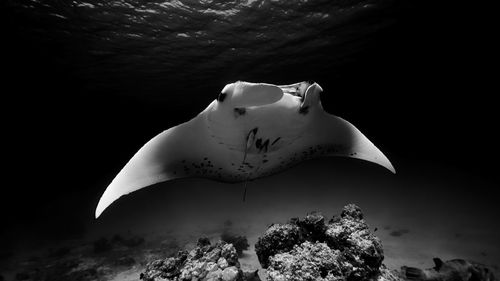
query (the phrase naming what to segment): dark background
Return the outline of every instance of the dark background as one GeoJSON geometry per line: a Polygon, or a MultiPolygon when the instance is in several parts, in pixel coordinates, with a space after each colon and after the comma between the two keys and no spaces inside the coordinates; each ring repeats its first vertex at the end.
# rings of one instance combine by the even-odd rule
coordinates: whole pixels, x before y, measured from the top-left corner
{"type": "MultiPolygon", "coordinates": [[[[456,2],[452,5],[435,1],[385,1],[310,1],[303,5],[282,2],[244,8],[239,16],[207,15],[200,12],[211,6],[214,10],[232,8],[220,2],[205,6],[191,2],[191,13],[174,7],[147,18],[132,8],[104,6],[97,8],[80,7],[60,1],[2,1],[1,13],[3,41],[1,45],[3,139],[6,171],[1,189],[2,235],[16,239],[8,230],[29,229],[34,236],[58,239],[79,235],[85,231],[85,223],[91,221],[99,197],[114,176],[142,144],[161,131],[193,117],[215,98],[225,84],[238,80],[283,84],[312,79],[324,88],[322,99],[325,110],[351,121],[390,158],[401,178],[409,174],[433,178],[458,175],[474,179],[469,182],[455,183],[449,191],[449,199],[465,190],[475,189],[487,198],[497,196],[492,184],[498,182],[497,164],[490,164],[498,155],[496,131],[498,127],[491,83],[495,74],[488,70],[493,64],[488,42],[488,18],[482,8],[456,2]],[[308,14],[330,12],[327,19],[309,19],[308,14]],[[200,40],[193,37],[193,32],[206,31],[200,40]],[[137,22],[129,20],[134,14],[140,18],[137,22]],[[174,36],[184,32],[192,37],[174,36]]],[[[127,1],[132,6],[156,7],[154,1],[127,1]]]]}

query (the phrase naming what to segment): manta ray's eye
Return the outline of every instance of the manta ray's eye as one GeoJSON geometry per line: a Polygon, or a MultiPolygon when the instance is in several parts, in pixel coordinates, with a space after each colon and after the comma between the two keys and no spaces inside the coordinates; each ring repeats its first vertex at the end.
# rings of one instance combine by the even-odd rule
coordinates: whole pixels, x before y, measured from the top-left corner
{"type": "Polygon", "coordinates": [[[218,95],[217,99],[219,102],[223,102],[227,95],[226,93],[222,93],[222,92],[218,95]]]}

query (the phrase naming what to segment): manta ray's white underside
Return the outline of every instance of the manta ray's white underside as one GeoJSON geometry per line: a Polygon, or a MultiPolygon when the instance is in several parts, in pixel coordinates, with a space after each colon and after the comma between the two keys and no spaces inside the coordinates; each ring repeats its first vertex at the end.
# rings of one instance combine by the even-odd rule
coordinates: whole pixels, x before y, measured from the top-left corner
{"type": "Polygon", "coordinates": [[[325,156],[343,156],[361,159],[378,164],[394,172],[394,168],[384,154],[353,125],[339,117],[328,114],[323,110],[320,100],[321,87],[315,83],[304,82],[282,86],[260,83],[236,82],[226,86],[216,99],[208,107],[192,120],[162,132],[147,143],[136,153],[109,185],[100,199],[95,213],[96,219],[113,202],[122,196],[153,184],[177,178],[190,177],[203,177],[226,182],[239,182],[274,174],[304,160],[325,156]]]}

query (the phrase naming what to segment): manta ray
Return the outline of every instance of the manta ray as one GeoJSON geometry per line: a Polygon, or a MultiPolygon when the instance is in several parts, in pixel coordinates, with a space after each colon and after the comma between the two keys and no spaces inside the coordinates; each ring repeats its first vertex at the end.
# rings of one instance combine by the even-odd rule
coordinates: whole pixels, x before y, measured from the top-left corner
{"type": "Polygon", "coordinates": [[[151,185],[173,179],[189,177],[202,177],[224,182],[238,182],[247,181],[277,173],[305,160],[325,156],[342,156],[366,160],[380,165],[395,173],[395,169],[385,155],[352,124],[341,118],[325,112],[321,104],[320,93],[324,90],[315,82],[303,82],[287,85],[278,85],[238,81],[225,86],[214,101],[209,104],[207,108],[191,120],[162,132],[145,144],[129,161],[108,186],[97,205],[95,215],[97,219],[109,205],[122,196],[151,185]]]}

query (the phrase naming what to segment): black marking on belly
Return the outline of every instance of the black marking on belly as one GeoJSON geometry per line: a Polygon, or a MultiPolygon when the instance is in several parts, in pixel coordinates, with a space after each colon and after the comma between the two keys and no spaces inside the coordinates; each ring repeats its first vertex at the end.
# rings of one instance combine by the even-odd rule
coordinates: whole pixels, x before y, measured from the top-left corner
{"type": "MultiPolygon", "coordinates": [[[[250,130],[246,137],[246,143],[245,156],[247,151],[247,150],[252,146],[255,141],[255,139],[258,129],[258,127],[253,128],[255,129],[250,130]]],[[[245,157],[244,158],[245,160],[245,157]]]]}
{"type": "Polygon", "coordinates": [[[281,137],[279,137],[275,139],[271,144],[271,146],[275,144],[275,143],[281,139],[281,137]]]}
{"type": "Polygon", "coordinates": [[[256,127],[250,131],[248,135],[249,137],[251,134],[256,135],[258,131],[258,127],[256,127]]]}
{"type": "Polygon", "coordinates": [[[269,139],[268,139],[259,146],[256,145],[256,146],[259,150],[259,152],[265,151],[264,152],[265,154],[268,150],[269,143],[269,139]]]}
{"type": "Polygon", "coordinates": [[[262,143],[262,139],[260,138],[256,140],[255,145],[257,149],[260,149],[262,143]]]}
{"type": "Polygon", "coordinates": [[[243,158],[243,162],[245,162],[247,155],[247,153],[248,151],[255,141],[255,139],[258,129],[258,127],[253,128],[255,129],[250,130],[246,137],[246,144],[243,158]]]}
{"type": "Polygon", "coordinates": [[[246,108],[242,107],[238,107],[234,108],[235,119],[236,118],[240,116],[245,115],[246,111],[246,108]]]}

